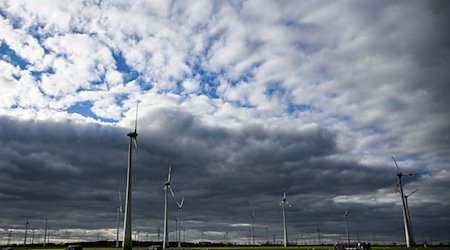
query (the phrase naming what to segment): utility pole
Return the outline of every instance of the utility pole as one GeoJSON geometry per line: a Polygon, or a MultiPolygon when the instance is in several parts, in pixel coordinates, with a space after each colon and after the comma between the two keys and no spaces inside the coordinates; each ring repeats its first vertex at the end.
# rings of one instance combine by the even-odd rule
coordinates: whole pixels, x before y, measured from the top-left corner
{"type": "Polygon", "coordinates": [[[47,244],[46,240],[47,242],[47,223],[48,219],[46,217],[45,221],[45,225],[44,238],[43,246],[46,247],[46,242],[47,244]]]}
{"type": "Polygon", "coordinates": [[[161,230],[160,232],[160,228],[158,225],[157,234],[157,240],[158,242],[162,240],[160,240],[160,236],[161,230]]]}
{"type": "Polygon", "coordinates": [[[317,229],[318,241],[318,245],[321,245],[322,244],[321,239],[321,235],[319,225],[317,225],[317,229]]]}

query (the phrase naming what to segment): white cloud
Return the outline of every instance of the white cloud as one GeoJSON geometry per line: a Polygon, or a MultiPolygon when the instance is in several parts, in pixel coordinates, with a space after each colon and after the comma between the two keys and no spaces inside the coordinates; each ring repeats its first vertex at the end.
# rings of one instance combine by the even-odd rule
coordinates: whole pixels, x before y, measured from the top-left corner
{"type": "Polygon", "coordinates": [[[51,66],[55,73],[46,73],[42,78],[41,87],[46,94],[54,96],[59,96],[74,92],[81,88],[86,89],[102,89],[103,86],[99,87],[91,83],[94,81],[100,81],[100,76],[105,74],[106,69],[116,67],[110,50],[87,35],[78,34],[70,35],[58,36],[50,38],[45,41],[45,47],[51,51],[50,54],[53,58],[51,66]]]}
{"type": "Polygon", "coordinates": [[[195,79],[187,79],[183,81],[182,85],[186,92],[190,93],[198,91],[200,87],[200,83],[195,79]]]}

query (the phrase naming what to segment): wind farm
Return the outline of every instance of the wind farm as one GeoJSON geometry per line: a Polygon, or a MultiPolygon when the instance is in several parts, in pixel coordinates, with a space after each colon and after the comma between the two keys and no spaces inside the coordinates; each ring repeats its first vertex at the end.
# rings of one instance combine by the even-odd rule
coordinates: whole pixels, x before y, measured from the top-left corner
{"type": "MultiPolygon", "coordinates": [[[[108,239],[100,238],[97,234],[97,241],[75,241],[76,236],[72,235],[72,241],[80,246],[84,245],[88,247],[100,247],[104,249],[114,249],[121,248],[125,250],[146,248],[177,249],[195,249],[205,247],[219,249],[278,249],[279,247],[293,249],[308,249],[313,246],[322,249],[345,249],[341,246],[353,246],[350,237],[348,216],[349,216],[348,208],[345,208],[345,234],[338,234],[338,238],[332,236],[327,239],[326,233],[322,234],[317,225],[317,242],[308,244],[304,237],[305,233],[301,232],[301,239],[289,240],[287,208],[293,209],[287,198],[286,188],[283,187],[282,198],[279,204],[281,208],[281,221],[279,225],[282,229],[282,242],[277,242],[274,235],[273,243],[268,240],[268,229],[266,226],[267,236],[265,242],[255,234],[255,207],[251,208],[249,236],[248,243],[229,240],[228,230],[223,241],[210,241],[204,239],[204,231],[201,239],[187,241],[185,236],[181,238],[182,226],[182,210],[185,200],[184,196],[177,200],[171,186],[172,180],[172,168],[168,167],[167,179],[163,184],[164,197],[163,226],[163,240],[159,243],[159,231],[157,239],[149,240],[149,232],[146,233],[147,237],[145,241],[139,238],[140,231],[135,232],[134,240],[132,237],[133,233],[132,206],[132,168],[133,162],[137,162],[137,142],[138,108],[136,104],[134,130],[126,134],[129,138],[125,209],[123,238],[119,237],[120,221],[122,217],[122,204],[121,191],[118,192],[116,210],[116,220],[117,224],[115,242],[115,248],[111,248],[112,246],[108,239]],[[175,224],[175,231],[169,227],[169,211],[171,207],[176,207],[175,224]],[[175,202],[169,202],[171,196],[175,202]],[[136,159],[132,161],[135,154],[136,159]],[[321,237],[325,238],[323,243],[321,237]]],[[[394,157],[391,157],[397,169],[397,176],[398,180],[396,191],[401,195],[406,248],[416,246],[412,229],[411,216],[408,204],[408,198],[418,191],[418,188],[406,195],[404,195],[402,177],[407,176],[415,176],[419,174],[404,174],[400,169],[394,157]]],[[[25,247],[34,247],[38,249],[46,249],[51,234],[47,232],[48,219],[45,219],[45,226],[44,239],[42,243],[34,242],[34,234],[35,228],[33,228],[33,239],[30,245],[27,240],[28,234],[29,220],[25,224],[23,244],[11,244],[11,237],[13,230],[8,231],[8,240],[6,246],[25,247]]],[[[357,242],[356,249],[365,249],[370,248],[370,240],[361,240],[358,231],[357,242]]],[[[52,249],[71,244],[69,238],[71,234],[70,232],[67,241],[56,240],[51,246],[52,249]]],[[[372,247],[381,247],[380,242],[376,243],[373,234],[372,247]]],[[[387,249],[386,243],[383,241],[383,249],[387,249]]],[[[185,234],[186,227],[182,230],[185,234]]],[[[296,234],[291,232],[291,237],[296,234]]],[[[394,246],[394,249],[402,249],[394,246]]]]}
{"type": "MultiPolygon", "coordinates": [[[[126,189],[125,212],[123,217],[121,191],[118,192],[116,207],[116,231],[114,248],[112,248],[113,242],[97,233],[97,241],[76,241],[77,236],[67,231],[67,240],[61,239],[61,235],[53,235],[55,242],[50,244],[50,229],[47,233],[48,219],[45,219],[45,229],[42,243],[34,242],[34,233],[36,229],[33,224],[33,238],[31,244],[27,241],[29,225],[28,219],[25,224],[23,244],[11,243],[11,236],[14,230],[8,230],[8,240],[5,246],[8,247],[45,249],[49,248],[54,249],[62,246],[73,247],[79,247],[83,245],[88,248],[99,247],[103,249],[122,249],[126,250],[147,248],[152,249],[201,249],[205,248],[222,249],[277,249],[281,248],[298,249],[308,249],[312,247],[320,249],[334,249],[338,250],[350,248],[359,249],[369,249],[372,243],[372,248],[395,249],[402,249],[400,244],[398,248],[396,243],[388,244],[384,240],[382,244],[380,240],[376,241],[372,233],[372,241],[365,239],[360,239],[360,231],[351,241],[349,227],[349,215],[348,208],[345,208],[344,216],[345,220],[345,231],[337,234],[322,233],[317,223],[317,239],[312,240],[314,232],[310,233],[300,232],[288,233],[289,226],[287,212],[294,209],[287,198],[286,188],[283,187],[282,198],[279,204],[281,208],[281,219],[279,226],[282,230],[282,241],[276,241],[275,233],[273,241],[269,241],[269,230],[266,226],[266,241],[262,241],[262,236],[255,233],[255,229],[260,228],[255,222],[255,206],[251,210],[248,242],[229,239],[229,231],[225,232],[224,241],[216,240],[212,241],[204,238],[204,231],[201,232],[201,239],[186,240],[186,228],[182,228],[188,222],[183,222],[182,213],[185,197],[177,200],[171,186],[172,182],[172,168],[168,166],[167,178],[163,184],[164,201],[163,220],[163,239],[159,242],[159,226],[157,239],[149,239],[149,235],[155,236],[154,232],[146,232],[146,240],[140,240],[140,230],[135,230],[133,239],[132,199],[133,195],[132,184],[132,167],[134,162],[138,162],[137,128],[138,122],[138,105],[136,105],[135,113],[134,130],[126,134],[129,138],[126,189]],[[171,208],[175,208],[177,213],[174,215],[175,229],[169,228],[170,212],[171,208]],[[123,237],[120,239],[120,221],[122,217],[124,226],[123,237]],[[300,238],[292,240],[295,236],[301,234],[300,238]],[[180,237],[183,230],[184,238],[180,237]],[[136,157],[133,162],[133,155],[136,157]],[[72,234],[72,241],[69,239],[72,234]]],[[[408,194],[404,193],[402,177],[407,176],[417,176],[417,173],[406,174],[401,171],[393,155],[392,159],[397,170],[397,185],[396,190],[401,196],[406,248],[418,247],[414,238],[411,219],[411,215],[408,204],[408,198],[417,192],[418,188],[408,194]]],[[[422,247],[427,247],[425,242],[422,247]]],[[[245,224],[241,225],[245,228],[245,224]]]]}

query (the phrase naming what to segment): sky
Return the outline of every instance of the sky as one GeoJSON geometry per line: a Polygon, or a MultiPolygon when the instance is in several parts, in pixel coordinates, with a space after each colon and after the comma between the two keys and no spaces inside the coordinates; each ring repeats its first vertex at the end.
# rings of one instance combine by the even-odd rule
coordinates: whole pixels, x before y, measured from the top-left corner
{"type": "Polygon", "coordinates": [[[0,0],[0,244],[6,244],[10,230],[12,242],[23,243],[26,224],[35,231],[33,242],[42,242],[46,218],[51,232],[50,242],[105,240],[114,240],[120,192],[124,202],[128,151],[128,132],[133,130],[138,102],[138,160],[133,162],[133,233],[140,240],[156,240],[158,229],[163,229],[164,187],[169,165],[172,169],[172,186],[176,197],[169,200],[169,226],[172,240],[175,227],[176,201],[184,197],[182,224],[186,241],[224,242],[227,231],[230,242],[248,243],[253,209],[256,242],[282,241],[282,211],[279,205],[285,188],[291,207],[286,210],[289,240],[296,243],[318,244],[318,230],[323,243],[345,241],[345,208],[348,212],[350,238],[380,243],[404,242],[401,196],[396,192],[397,170],[391,157],[395,157],[402,172],[419,174],[402,178],[406,195],[418,189],[408,200],[416,242],[450,243],[450,97],[450,3],[446,1],[120,1],[0,0]]]}

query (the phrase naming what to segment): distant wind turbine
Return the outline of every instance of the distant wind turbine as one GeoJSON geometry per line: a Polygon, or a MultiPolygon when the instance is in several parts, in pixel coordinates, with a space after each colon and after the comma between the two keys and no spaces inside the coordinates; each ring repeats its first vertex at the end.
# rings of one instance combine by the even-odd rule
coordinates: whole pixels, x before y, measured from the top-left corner
{"type": "Polygon", "coordinates": [[[119,234],[120,228],[119,230],[120,224],[120,219],[122,215],[123,212],[122,209],[121,194],[119,190],[118,197],[118,202],[119,202],[117,206],[117,222],[116,243],[116,247],[119,247],[119,234]]]}
{"type": "Polygon", "coordinates": [[[291,207],[291,204],[287,201],[286,196],[286,191],[284,187],[283,193],[283,197],[280,203],[280,205],[282,208],[283,219],[284,237],[284,247],[287,247],[288,240],[287,227],[286,221],[285,208],[286,206],[291,207]]]}
{"type": "Polygon", "coordinates": [[[137,142],[137,128],[138,108],[138,104],[136,107],[136,113],[135,126],[134,131],[128,133],[127,135],[129,138],[129,147],[128,162],[127,175],[126,198],[125,205],[124,228],[124,234],[123,239],[122,246],[124,250],[132,250],[132,208],[131,204],[132,198],[132,151],[132,144],[134,144],[136,151],[136,159],[137,157],[137,149],[138,151],[137,142]]]}
{"type": "Polygon", "coordinates": [[[9,246],[11,241],[11,237],[13,230],[11,229],[8,230],[8,235],[7,246],[9,246]]]}
{"type": "Polygon", "coordinates": [[[346,207],[344,215],[345,216],[345,220],[346,230],[347,243],[350,243],[350,240],[348,226],[348,210],[346,207]]]}
{"type": "Polygon", "coordinates": [[[170,186],[171,174],[171,169],[169,166],[168,176],[167,180],[164,184],[165,197],[164,208],[164,228],[163,245],[163,249],[165,249],[169,247],[169,243],[168,226],[168,194],[169,190],[173,198],[174,196],[174,195],[173,191],[170,186]]]}
{"type": "Polygon", "coordinates": [[[251,214],[251,218],[252,234],[252,244],[255,245],[255,239],[254,226],[255,214],[254,209],[253,207],[251,214]]]}
{"type": "Polygon", "coordinates": [[[403,174],[400,169],[394,157],[392,155],[392,158],[397,168],[397,174],[398,180],[397,187],[397,191],[399,191],[401,195],[403,210],[403,217],[404,221],[405,235],[406,245],[409,249],[410,246],[415,244],[414,241],[414,236],[412,231],[411,222],[409,218],[408,219],[409,215],[405,199],[405,196],[403,192],[402,181],[402,177],[405,176],[409,176],[418,175],[417,173],[409,174],[403,174]]]}
{"type": "Polygon", "coordinates": [[[177,205],[177,223],[178,245],[179,249],[181,246],[181,210],[184,203],[184,198],[183,196],[180,202],[177,201],[176,203],[177,205]]]}

